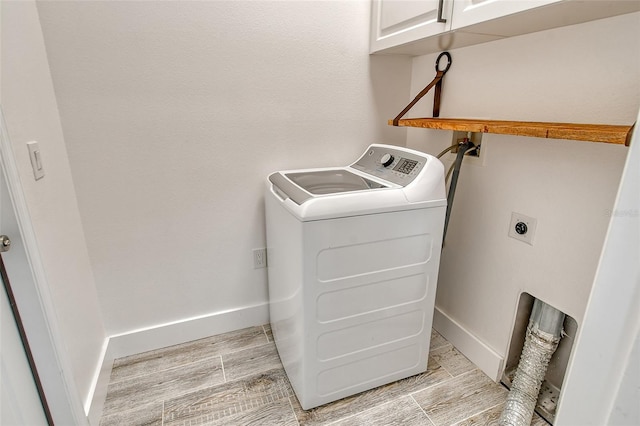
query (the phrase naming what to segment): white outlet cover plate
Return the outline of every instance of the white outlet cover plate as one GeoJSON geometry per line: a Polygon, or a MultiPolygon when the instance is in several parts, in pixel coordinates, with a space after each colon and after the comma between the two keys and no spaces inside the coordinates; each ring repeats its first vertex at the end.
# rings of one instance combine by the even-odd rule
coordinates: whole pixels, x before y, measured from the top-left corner
{"type": "Polygon", "coordinates": [[[533,239],[536,231],[537,225],[537,219],[519,213],[513,212],[511,218],[511,223],[510,221],[508,236],[515,239],[526,243],[533,246],[533,239]],[[518,234],[515,229],[516,224],[520,222],[526,223],[527,228],[527,232],[524,234],[518,234]]]}
{"type": "Polygon", "coordinates": [[[253,263],[254,269],[258,269],[267,267],[267,255],[266,248],[261,248],[257,249],[253,249],[253,263]]]}

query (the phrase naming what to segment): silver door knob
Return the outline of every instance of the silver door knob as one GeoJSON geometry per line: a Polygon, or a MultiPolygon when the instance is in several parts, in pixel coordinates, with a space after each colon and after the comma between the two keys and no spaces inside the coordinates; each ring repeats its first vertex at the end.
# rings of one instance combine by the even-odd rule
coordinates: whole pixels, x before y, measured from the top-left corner
{"type": "Polygon", "coordinates": [[[0,252],[5,252],[9,251],[11,245],[11,241],[8,236],[4,235],[0,235],[0,252]]]}

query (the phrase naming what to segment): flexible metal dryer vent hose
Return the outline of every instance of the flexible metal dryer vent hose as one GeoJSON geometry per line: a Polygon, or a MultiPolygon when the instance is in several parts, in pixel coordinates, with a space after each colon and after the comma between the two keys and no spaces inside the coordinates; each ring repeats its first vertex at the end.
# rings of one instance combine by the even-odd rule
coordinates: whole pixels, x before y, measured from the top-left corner
{"type": "Polygon", "coordinates": [[[499,426],[530,426],[542,382],[546,374],[549,362],[560,341],[565,314],[537,299],[535,299],[520,360],[506,403],[504,410],[499,421],[499,426]]]}

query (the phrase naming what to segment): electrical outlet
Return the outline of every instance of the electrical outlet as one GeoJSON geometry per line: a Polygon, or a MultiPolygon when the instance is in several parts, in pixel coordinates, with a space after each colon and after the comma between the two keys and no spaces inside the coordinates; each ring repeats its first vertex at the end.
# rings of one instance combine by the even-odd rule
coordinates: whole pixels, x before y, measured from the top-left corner
{"type": "Polygon", "coordinates": [[[253,261],[254,269],[266,268],[267,264],[267,257],[266,248],[260,248],[258,249],[253,249],[253,261]]]}
{"type": "Polygon", "coordinates": [[[533,246],[533,237],[534,237],[537,225],[537,220],[535,219],[519,213],[513,212],[511,217],[511,221],[509,227],[509,237],[519,240],[533,246]]]}

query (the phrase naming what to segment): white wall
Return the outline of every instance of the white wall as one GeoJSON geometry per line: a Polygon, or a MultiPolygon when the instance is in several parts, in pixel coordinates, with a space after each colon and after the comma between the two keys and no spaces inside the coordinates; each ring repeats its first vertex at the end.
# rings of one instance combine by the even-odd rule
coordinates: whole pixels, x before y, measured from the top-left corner
{"type": "Polygon", "coordinates": [[[78,201],[107,331],[111,335],[223,311],[267,303],[266,270],[253,270],[251,249],[265,246],[262,190],[267,173],[281,169],[345,164],[355,159],[369,142],[405,143],[405,132],[388,128],[385,121],[404,105],[409,87],[411,61],[407,58],[368,57],[369,5],[367,1],[321,2],[211,1],[207,2],[42,2],[38,5],[61,114],[78,201]]]}
{"type": "Polygon", "coordinates": [[[75,384],[85,403],[89,400],[96,367],[99,363],[105,336],[93,277],[80,220],[69,164],[35,2],[23,1],[19,2],[2,2],[1,101],[9,134],[17,160],[21,181],[50,289],[61,339],[67,349],[75,384]],[[25,142],[39,141],[46,174],[43,179],[35,182],[25,142]]]}
{"type": "MultiPolygon", "coordinates": [[[[470,339],[476,339],[500,359],[507,351],[519,294],[525,291],[567,313],[581,325],[628,147],[605,144],[493,135],[483,135],[483,166],[467,163],[462,170],[442,258],[436,305],[438,310],[459,325],[470,339]],[[538,218],[533,247],[507,237],[511,211],[538,218]]],[[[636,13],[574,26],[516,37],[452,51],[453,63],[444,83],[441,116],[465,118],[481,117],[510,120],[619,124],[633,124],[640,104],[640,14],[636,13]]],[[[451,143],[451,132],[409,129],[407,146],[434,153],[451,143]]],[[[414,58],[411,94],[417,93],[432,77],[436,54],[414,58]]],[[[413,116],[429,116],[430,100],[425,98],[413,116]]],[[[475,361],[482,359],[482,354],[466,348],[466,355],[475,361]]],[[[486,371],[495,378],[500,372],[498,363],[493,371],[486,371]]]]}

